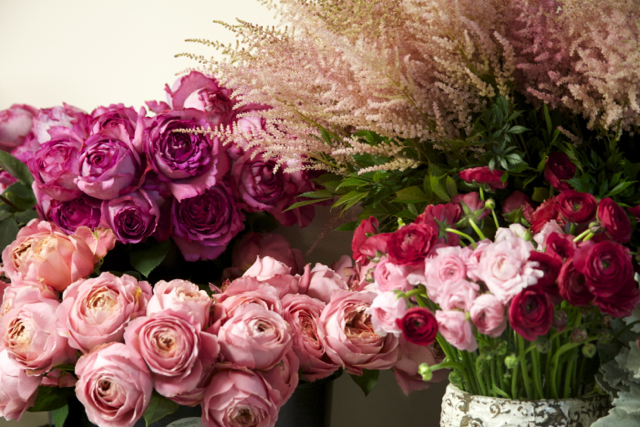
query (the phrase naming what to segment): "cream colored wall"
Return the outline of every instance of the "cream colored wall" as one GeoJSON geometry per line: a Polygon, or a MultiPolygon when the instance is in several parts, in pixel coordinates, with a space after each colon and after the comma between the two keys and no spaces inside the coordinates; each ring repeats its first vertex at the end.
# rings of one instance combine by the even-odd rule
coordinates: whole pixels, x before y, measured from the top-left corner
{"type": "MultiPolygon", "coordinates": [[[[97,106],[120,102],[139,107],[144,101],[164,99],[163,84],[173,82],[175,73],[196,64],[185,58],[174,58],[175,53],[188,52],[212,56],[213,50],[185,42],[185,38],[206,38],[229,42],[235,39],[222,28],[212,23],[214,19],[232,23],[237,18],[264,25],[273,24],[272,12],[265,9],[255,0],[119,0],[102,1],[72,0],[0,0],[0,111],[15,103],[27,103],[37,107],[48,107],[66,102],[89,111],[97,106]]],[[[366,399],[348,377],[344,376],[337,381],[334,396],[333,427],[434,427],[438,425],[440,399],[444,390],[442,385],[404,397],[395,384],[391,372],[381,375],[379,387],[366,399]]],[[[321,242],[307,260],[329,263],[351,248],[348,233],[330,233],[321,242]]],[[[283,231],[295,245],[304,250],[309,248],[323,229],[323,221],[316,221],[306,230],[291,229],[283,231]]],[[[26,414],[19,426],[36,427],[46,423],[46,418],[26,414]]],[[[0,421],[0,427],[14,426],[18,424],[0,421]]],[[[329,212],[325,209],[319,216],[326,218],[329,212]]]]}

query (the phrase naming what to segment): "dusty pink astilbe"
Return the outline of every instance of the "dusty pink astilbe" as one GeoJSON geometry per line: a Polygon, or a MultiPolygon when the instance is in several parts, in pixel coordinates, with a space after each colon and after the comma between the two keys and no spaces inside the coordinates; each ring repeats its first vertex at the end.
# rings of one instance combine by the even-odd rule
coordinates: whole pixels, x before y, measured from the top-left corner
{"type": "Polygon", "coordinates": [[[556,107],[565,107],[575,114],[585,116],[591,129],[628,130],[640,126],[640,107],[637,99],[640,88],[640,0],[513,0],[505,19],[512,24],[508,30],[508,36],[518,55],[517,65],[518,69],[517,78],[519,89],[527,93],[530,99],[538,102],[543,101],[556,107]]]}

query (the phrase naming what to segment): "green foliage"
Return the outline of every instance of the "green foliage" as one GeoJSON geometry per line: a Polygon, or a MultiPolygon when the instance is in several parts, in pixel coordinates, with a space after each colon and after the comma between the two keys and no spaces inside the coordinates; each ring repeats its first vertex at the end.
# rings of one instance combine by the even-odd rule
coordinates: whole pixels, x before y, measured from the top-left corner
{"type": "Polygon", "coordinates": [[[367,397],[371,392],[377,383],[379,376],[380,370],[363,370],[362,376],[353,375],[353,374],[350,375],[353,380],[362,390],[367,397]]]}
{"type": "Polygon", "coordinates": [[[151,272],[162,263],[162,262],[171,248],[171,240],[167,240],[163,242],[157,242],[153,240],[150,240],[144,243],[140,243],[132,246],[130,254],[130,262],[133,267],[144,276],[148,277],[151,272]]]}
{"type": "Polygon", "coordinates": [[[179,406],[178,404],[160,395],[154,391],[151,398],[149,405],[143,416],[147,427],[153,423],[178,410],[179,406]]]}
{"type": "Polygon", "coordinates": [[[27,411],[32,412],[55,411],[67,405],[67,399],[75,391],[71,388],[49,387],[41,386],[38,389],[35,404],[27,411]]]}
{"type": "Polygon", "coordinates": [[[54,424],[54,427],[63,427],[69,413],[69,407],[68,405],[64,405],[64,406],[55,410],[51,411],[51,418],[54,424]]]}
{"type": "Polygon", "coordinates": [[[27,166],[19,160],[8,153],[0,150],[0,167],[12,176],[28,187],[32,186],[33,178],[27,166]]]}

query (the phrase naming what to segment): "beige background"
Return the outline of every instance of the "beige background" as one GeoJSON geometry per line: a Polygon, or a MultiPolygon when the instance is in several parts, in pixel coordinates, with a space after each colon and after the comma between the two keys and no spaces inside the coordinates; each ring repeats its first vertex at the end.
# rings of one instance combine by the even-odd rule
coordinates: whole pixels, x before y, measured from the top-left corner
{"type": "MultiPolygon", "coordinates": [[[[15,103],[26,103],[43,108],[66,102],[89,111],[97,106],[120,102],[136,107],[142,106],[144,101],[164,99],[163,84],[173,82],[177,73],[196,64],[185,58],[174,58],[175,53],[188,52],[210,56],[216,52],[202,46],[183,42],[187,38],[204,38],[232,42],[233,36],[211,21],[215,19],[231,23],[237,18],[264,25],[273,24],[272,12],[265,9],[255,0],[156,0],[152,1],[132,0],[91,1],[81,0],[0,0],[0,111],[15,103]]],[[[367,399],[347,375],[337,380],[334,392],[333,427],[401,427],[408,426],[434,427],[438,425],[440,399],[444,391],[443,383],[406,397],[400,392],[390,372],[384,372],[377,387],[367,399]]],[[[308,261],[331,263],[350,248],[349,234],[336,232],[327,234],[308,258],[308,261]]],[[[305,230],[285,230],[294,246],[307,250],[326,226],[320,221],[305,230]]],[[[0,420],[0,427],[15,426],[36,427],[45,423],[46,419],[34,414],[26,414],[20,424],[0,420]]],[[[320,216],[326,218],[329,214],[326,208],[320,216]]]]}

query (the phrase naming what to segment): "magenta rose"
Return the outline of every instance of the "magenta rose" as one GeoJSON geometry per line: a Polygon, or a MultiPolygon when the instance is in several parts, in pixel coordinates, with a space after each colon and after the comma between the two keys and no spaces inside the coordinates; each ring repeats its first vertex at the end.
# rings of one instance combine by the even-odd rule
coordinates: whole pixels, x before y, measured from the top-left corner
{"type": "Polygon", "coordinates": [[[418,371],[421,364],[425,363],[431,366],[440,363],[443,359],[443,355],[441,350],[438,352],[434,346],[425,346],[413,344],[408,342],[401,338],[399,345],[401,355],[393,369],[396,381],[403,392],[407,396],[413,391],[426,389],[434,382],[438,382],[447,378],[448,370],[440,370],[435,372],[432,380],[428,382],[423,380],[418,371]]]}
{"type": "Polygon", "coordinates": [[[237,268],[241,275],[253,265],[258,257],[262,258],[269,257],[283,263],[291,268],[291,274],[302,274],[304,267],[304,262],[300,250],[292,247],[286,238],[278,234],[271,234],[250,232],[244,235],[240,240],[235,243],[232,254],[232,267],[237,268]]]}
{"type": "Polygon", "coordinates": [[[593,301],[594,297],[587,287],[586,284],[586,279],[584,275],[576,269],[572,258],[568,258],[564,263],[560,271],[558,279],[558,284],[560,295],[573,306],[587,306],[593,301]]]}
{"type": "Polygon", "coordinates": [[[40,109],[33,120],[33,127],[32,129],[39,144],[43,144],[51,139],[50,130],[57,127],[62,127],[72,129],[78,135],[84,138],[88,134],[91,118],[87,113],[80,109],[65,103],[63,105],[45,109],[40,109]]]}
{"type": "Polygon", "coordinates": [[[559,205],[559,209],[560,213],[567,222],[575,223],[579,224],[588,222],[594,218],[595,216],[598,205],[597,199],[593,195],[572,190],[566,190],[557,196],[557,201],[559,205]]]}
{"type": "Polygon", "coordinates": [[[473,326],[471,320],[466,318],[465,312],[456,310],[452,311],[446,311],[438,310],[435,315],[437,322],[439,332],[448,343],[460,350],[471,352],[477,350],[478,344],[473,332],[473,326]]]}
{"type": "Polygon", "coordinates": [[[597,212],[597,217],[605,232],[610,238],[620,243],[627,243],[630,239],[632,230],[629,219],[626,214],[623,208],[609,198],[601,199],[597,212]]]}
{"type": "Polygon", "coordinates": [[[631,260],[631,256],[627,248],[617,243],[610,241],[605,241],[595,244],[591,241],[587,241],[579,246],[575,254],[574,261],[575,267],[580,273],[584,274],[586,280],[585,285],[594,296],[599,297],[609,297],[615,294],[624,286],[629,282],[633,280],[634,275],[634,271],[631,260]]]}
{"type": "Polygon", "coordinates": [[[228,171],[228,160],[217,137],[211,137],[203,133],[192,133],[174,132],[182,129],[195,130],[209,127],[204,113],[194,109],[186,109],[167,112],[144,120],[146,126],[144,130],[138,129],[136,136],[136,146],[140,152],[146,153],[150,161],[151,168],[155,171],[159,179],[167,183],[174,197],[179,201],[201,195],[209,188],[220,182],[220,177],[228,171]]]}
{"type": "Polygon", "coordinates": [[[470,311],[471,319],[480,333],[495,338],[499,337],[504,331],[507,325],[507,319],[505,315],[505,306],[493,295],[488,293],[479,296],[474,300],[470,311]]]}
{"type": "Polygon", "coordinates": [[[194,317],[182,311],[174,311],[169,309],[157,313],[150,317],[141,317],[133,320],[127,328],[124,336],[126,344],[142,357],[151,370],[155,388],[158,393],[167,397],[171,397],[194,390],[200,381],[203,372],[214,364],[219,352],[219,346],[216,336],[201,330],[201,325],[195,321],[194,317]]]}
{"type": "Polygon", "coordinates": [[[543,292],[535,288],[527,288],[514,297],[509,308],[509,322],[512,328],[527,341],[535,341],[541,335],[545,335],[549,330],[553,319],[554,307],[547,295],[543,292]]]}
{"type": "Polygon", "coordinates": [[[112,343],[96,349],[79,360],[75,368],[75,372],[79,379],[76,385],[76,396],[83,405],[89,419],[92,423],[106,427],[133,427],[136,422],[141,419],[150,402],[154,386],[150,371],[142,358],[134,350],[122,343],[112,343]]]}
{"type": "Polygon", "coordinates": [[[145,281],[138,282],[135,278],[126,274],[120,277],[104,271],[99,277],[76,282],[65,290],[62,303],[57,310],[57,329],[59,334],[67,338],[70,346],[85,353],[100,345],[111,342],[123,342],[124,332],[131,320],[145,315],[148,302],[151,297],[151,286],[145,281]]]}
{"type": "Polygon", "coordinates": [[[235,203],[228,188],[218,184],[198,196],[186,199],[181,202],[175,200],[172,206],[172,236],[187,261],[208,260],[217,258],[226,248],[232,238],[244,228],[244,222],[245,218],[240,209],[235,203]]]}
{"type": "Polygon", "coordinates": [[[299,289],[299,293],[306,294],[312,297],[320,300],[326,303],[330,301],[333,293],[339,290],[347,290],[348,286],[345,280],[338,274],[325,265],[317,263],[314,268],[305,272],[300,279],[299,289]]]}
{"type": "Polygon", "coordinates": [[[420,307],[413,307],[406,311],[402,318],[397,320],[397,326],[401,329],[404,339],[409,342],[418,345],[426,346],[435,342],[438,331],[438,323],[436,318],[430,310],[420,307]]]}
{"type": "Polygon", "coordinates": [[[202,290],[196,285],[190,282],[178,279],[167,282],[163,280],[156,283],[153,288],[153,294],[147,307],[147,316],[153,317],[155,314],[165,310],[170,310],[184,312],[190,314],[199,325],[203,328],[208,326],[210,314],[213,300],[207,295],[206,291],[202,290]]]}
{"type": "Polygon", "coordinates": [[[107,107],[102,106],[95,109],[91,114],[91,133],[93,134],[98,133],[105,129],[112,127],[123,127],[132,139],[135,135],[139,115],[132,107],[126,107],[122,104],[112,104],[107,107]]]}
{"type": "Polygon", "coordinates": [[[394,334],[389,334],[383,337],[376,333],[367,310],[372,304],[376,294],[369,292],[354,292],[339,290],[334,293],[330,302],[323,311],[318,324],[318,334],[325,346],[326,352],[332,361],[355,375],[362,375],[363,369],[378,370],[389,369],[395,364],[398,358],[398,339],[394,334]]]}
{"type": "Polygon", "coordinates": [[[570,190],[571,186],[564,181],[574,178],[576,171],[576,167],[563,152],[551,152],[545,161],[544,177],[546,181],[550,183],[552,186],[561,191],[570,190]]]}
{"type": "Polygon", "coordinates": [[[493,190],[506,188],[508,182],[502,182],[501,178],[503,174],[503,171],[492,170],[487,166],[482,166],[484,167],[469,168],[459,172],[459,175],[462,180],[468,183],[487,184],[493,190]]]}
{"type": "Polygon", "coordinates": [[[293,351],[289,351],[280,362],[270,369],[265,371],[256,371],[271,388],[271,393],[272,399],[276,405],[280,407],[286,403],[295,391],[299,381],[299,376],[298,372],[300,367],[298,358],[293,351]]]}
{"type": "Polygon", "coordinates": [[[102,203],[101,210],[102,225],[112,229],[118,241],[124,243],[139,243],[145,240],[156,232],[160,218],[160,209],[150,194],[140,188],[139,190],[110,200],[106,200],[102,203]]]}
{"type": "Polygon", "coordinates": [[[326,304],[319,300],[305,295],[297,294],[293,295],[286,295],[283,299],[283,318],[291,325],[293,333],[293,349],[299,360],[301,377],[305,380],[312,382],[330,376],[338,369],[338,365],[327,356],[323,342],[319,339],[318,328],[319,319],[326,304]]]}
{"type": "Polygon", "coordinates": [[[26,409],[34,405],[37,395],[37,391],[42,381],[42,377],[28,375],[26,370],[10,358],[6,350],[0,351],[0,416],[8,420],[15,420],[19,421],[26,409]]]}
{"type": "Polygon", "coordinates": [[[68,201],[58,201],[46,195],[39,192],[37,187],[35,193],[38,200],[38,211],[42,218],[55,224],[68,234],[73,234],[80,226],[85,226],[93,230],[100,225],[101,217],[101,207],[102,201],[83,195],[79,198],[68,201]]]}
{"type": "Polygon", "coordinates": [[[8,109],[0,111],[0,150],[10,152],[24,143],[26,138],[32,132],[33,119],[39,110],[26,104],[14,104],[8,109]]]}
{"type": "Polygon", "coordinates": [[[278,405],[274,402],[272,390],[262,377],[250,370],[237,367],[228,366],[223,369],[217,370],[205,392],[202,404],[203,410],[202,418],[204,427],[237,427],[242,426],[273,427],[278,417],[278,405]]]}
{"type": "Polygon", "coordinates": [[[425,223],[417,224],[413,223],[402,227],[392,234],[388,242],[388,257],[391,262],[396,265],[406,265],[417,266],[424,262],[425,258],[433,247],[438,237],[438,227],[432,223],[425,223]]]}
{"type": "Polygon", "coordinates": [[[532,215],[534,211],[533,203],[529,196],[519,191],[515,191],[502,202],[502,214],[508,218],[510,222],[519,222],[519,215],[531,224],[532,220],[532,215]]]}

